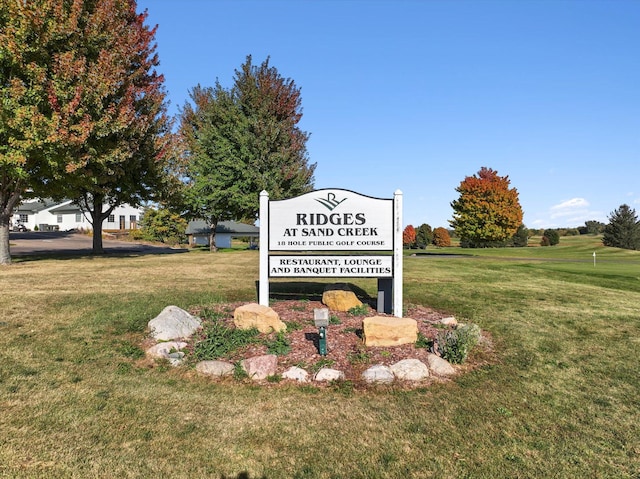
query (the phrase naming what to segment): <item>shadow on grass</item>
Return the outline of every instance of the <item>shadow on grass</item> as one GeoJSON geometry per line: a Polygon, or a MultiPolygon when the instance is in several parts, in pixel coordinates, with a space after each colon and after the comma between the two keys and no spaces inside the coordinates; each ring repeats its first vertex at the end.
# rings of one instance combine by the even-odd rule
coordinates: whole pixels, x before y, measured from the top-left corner
{"type": "MultiPolygon", "coordinates": [[[[350,290],[357,296],[359,300],[375,309],[378,300],[358,286],[352,283],[342,283],[298,282],[279,282],[270,284],[269,298],[273,300],[298,300],[321,301],[323,293],[329,286],[339,290],[346,287],[350,290]]],[[[256,291],[259,287],[259,284],[256,280],[256,291]]]]}
{"type": "MultiPolygon", "coordinates": [[[[221,474],[220,479],[252,479],[252,478],[249,473],[245,472],[241,472],[236,476],[232,476],[222,475],[221,474]]],[[[255,475],[255,479],[267,479],[267,475],[264,475],[259,477],[255,475]]]]}

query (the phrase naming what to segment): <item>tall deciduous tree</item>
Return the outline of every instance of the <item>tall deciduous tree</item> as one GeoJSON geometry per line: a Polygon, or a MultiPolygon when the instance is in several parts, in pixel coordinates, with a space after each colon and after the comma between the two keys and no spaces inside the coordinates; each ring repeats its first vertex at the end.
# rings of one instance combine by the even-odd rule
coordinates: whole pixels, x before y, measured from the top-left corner
{"type": "Polygon", "coordinates": [[[27,190],[48,180],[54,159],[46,154],[53,128],[48,100],[48,72],[51,61],[48,47],[56,41],[56,26],[52,18],[55,12],[53,3],[45,0],[18,2],[14,0],[0,0],[0,264],[9,264],[11,260],[9,242],[9,222],[15,208],[27,190]]]}
{"type": "Polygon", "coordinates": [[[523,214],[519,201],[518,193],[515,188],[510,188],[510,182],[508,176],[499,176],[497,172],[490,168],[482,167],[476,175],[466,177],[456,189],[461,196],[451,203],[454,213],[454,219],[450,223],[461,240],[461,244],[472,247],[484,247],[502,244],[516,233],[518,227],[522,224],[523,214]]]}
{"type": "Polygon", "coordinates": [[[0,12],[0,87],[9,100],[3,103],[0,124],[1,145],[0,164],[4,197],[0,197],[3,210],[0,222],[8,227],[7,213],[29,187],[35,194],[71,198],[90,213],[94,230],[93,253],[102,253],[102,222],[118,204],[127,202],[135,205],[152,197],[155,187],[159,185],[163,170],[161,159],[165,147],[163,135],[168,129],[162,86],[163,77],[155,72],[158,61],[153,42],[155,31],[144,25],[146,14],[137,14],[135,0],[73,0],[31,0],[23,2],[2,0],[0,12]]]}
{"type": "Polygon", "coordinates": [[[309,135],[297,126],[302,116],[300,90],[292,80],[282,78],[275,68],[269,66],[269,59],[256,68],[248,55],[246,62],[235,73],[234,86],[227,90],[218,82],[212,87],[195,86],[190,93],[192,104],[188,103],[183,107],[180,130],[185,144],[184,176],[187,180],[183,198],[183,209],[191,218],[203,218],[210,227],[210,249],[215,250],[215,227],[219,221],[244,218],[256,218],[259,210],[259,191],[266,190],[275,199],[297,196],[312,189],[315,164],[309,164],[306,143],[309,135]]]}
{"type": "Polygon", "coordinates": [[[433,245],[440,247],[446,247],[451,246],[451,238],[449,233],[447,229],[443,227],[437,227],[433,232],[433,245]]]}
{"type": "Polygon", "coordinates": [[[624,204],[612,212],[609,217],[609,223],[604,227],[603,241],[603,245],[627,249],[637,250],[640,249],[640,223],[634,209],[624,204]]]}
{"type": "Polygon", "coordinates": [[[135,0],[107,0],[103,1],[77,0],[73,2],[57,2],[62,40],[58,51],[53,54],[49,99],[57,129],[56,142],[59,156],[65,159],[64,171],[59,172],[58,181],[52,182],[53,196],[65,196],[73,199],[90,213],[93,230],[93,253],[102,253],[102,223],[118,205],[125,203],[138,205],[155,197],[163,184],[164,156],[168,150],[169,128],[163,86],[164,77],[155,70],[159,63],[154,38],[156,30],[145,25],[147,13],[137,14],[135,0]]]}

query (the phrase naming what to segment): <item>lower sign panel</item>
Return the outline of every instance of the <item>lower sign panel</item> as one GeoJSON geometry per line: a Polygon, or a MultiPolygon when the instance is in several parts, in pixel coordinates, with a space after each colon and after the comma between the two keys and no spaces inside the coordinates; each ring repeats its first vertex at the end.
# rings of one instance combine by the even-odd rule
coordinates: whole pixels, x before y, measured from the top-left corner
{"type": "Polygon", "coordinates": [[[308,256],[299,255],[283,256],[269,256],[269,277],[393,277],[393,257],[389,255],[345,256],[341,255],[331,256],[327,255],[323,256],[318,255],[308,256]]]}

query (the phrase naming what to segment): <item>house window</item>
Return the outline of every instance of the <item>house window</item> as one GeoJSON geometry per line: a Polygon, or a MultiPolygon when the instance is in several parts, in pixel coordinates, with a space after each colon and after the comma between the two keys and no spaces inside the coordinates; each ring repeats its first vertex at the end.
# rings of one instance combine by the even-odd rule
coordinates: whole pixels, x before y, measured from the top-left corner
{"type": "Polygon", "coordinates": [[[115,223],[115,215],[112,214],[108,216],[108,223],[115,223]]]}
{"type": "Polygon", "coordinates": [[[80,213],[76,213],[75,215],[75,219],[76,223],[78,223],[82,221],[82,214],[80,213]]]}
{"type": "Polygon", "coordinates": [[[28,223],[28,214],[21,214],[20,213],[19,218],[20,223],[28,223]]]}
{"type": "Polygon", "coordinates": [[[63,221],[63,216],[62,214],[58,214],[57,217],[57,223],[62,223],[63,221]]]}

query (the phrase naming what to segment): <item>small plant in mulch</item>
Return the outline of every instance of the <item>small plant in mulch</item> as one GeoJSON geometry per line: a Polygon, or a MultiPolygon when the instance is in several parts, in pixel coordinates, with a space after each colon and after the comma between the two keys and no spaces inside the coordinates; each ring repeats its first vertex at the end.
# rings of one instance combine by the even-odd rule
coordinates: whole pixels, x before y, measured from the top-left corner
{"type": "Polygon", "coordinates": [[[272,339],[265,340],[264,343],[267,348],[267,352],[270,354],[274,354],[279,356],[283,356],[287,354],[291,351],[291,343],[284,331],[279,331],[281,332],[276,333],[274,338],[272,339]]]}
{"type": "Polygon", "coordinates": [[[369,307],[365,304],[360,304],[362,305],[352,307],[348,310],[348,314],[352,316],[362,316],[367,315],[369,311],[369,307]]]}

